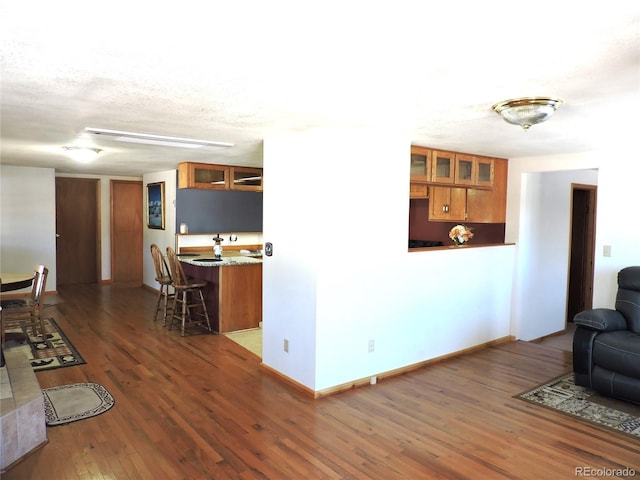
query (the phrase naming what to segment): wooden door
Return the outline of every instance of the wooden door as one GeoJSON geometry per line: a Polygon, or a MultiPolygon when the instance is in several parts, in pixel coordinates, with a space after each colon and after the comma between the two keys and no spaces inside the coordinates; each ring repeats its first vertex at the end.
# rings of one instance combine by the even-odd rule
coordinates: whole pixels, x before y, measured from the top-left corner
{"type": "Polygon", "coordinates": [[[592,308],[593,290],[593,279],[595,248],[594,242],[595,232],[596,186],[572,184],[571,239],[569,265],[569,274],[567,294],[567,321],[572,322],[575,315],[581,311],[592,308]]]}
{"type": "Polygon", "coordinates": [[[57,235],[56,248],[56,273],[57,285],[96,283],[100,282],[101,274],[100,264],[99,203],[99,196],[98,179],[56,177],[56,231],[57,235]]]}
{"type": "Polygon", "coordinates": [[[143,184],[139,181],[121,181],[111,180],[111,274],[112,282],[118,286],[141,286],[143,281],[142,267],[143,263],[142,257],[143,199],[143,184]]]}

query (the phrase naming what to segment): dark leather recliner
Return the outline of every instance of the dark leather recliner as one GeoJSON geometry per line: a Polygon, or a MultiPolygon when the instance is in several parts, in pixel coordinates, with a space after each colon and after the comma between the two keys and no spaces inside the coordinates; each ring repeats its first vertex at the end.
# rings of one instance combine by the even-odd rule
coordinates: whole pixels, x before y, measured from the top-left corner
{"type": "Polygon", "coordinates": [[[633,266],[622,269],[618,274],[618,290],[615,303],[615,309],[598,308],[581,312],[574,316],[574,322],[577,326],[573,340],[573,366],[576,384],[592,389],[604,395],[640,404],[640,266],[633,266]]]}

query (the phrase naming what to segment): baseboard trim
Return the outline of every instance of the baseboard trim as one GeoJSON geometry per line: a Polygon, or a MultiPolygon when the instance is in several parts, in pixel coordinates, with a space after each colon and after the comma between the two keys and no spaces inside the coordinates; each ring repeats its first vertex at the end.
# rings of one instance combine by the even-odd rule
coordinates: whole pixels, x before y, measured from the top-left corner
{"type": "Polygon", "coordinates": [[[437,357],[389,371],[374,374],[369,377],[359,379],[343,384],[334,386],[327,389],[315,391],[266,365],[263,363],[260,364],[261,369],[274,376],[306,395],[316,399],[322,398],[363,386],[372,384],[372,378],[375,378],[375,384],[379,381],[401,375],[453,358],[465,355],[493,346],[510,342],[515,342],[515,336],[510,335],[437,357]]]}
{"type": "Polygon", "coordinates": [[[298,382],[276,370],[272,368],[261,362],[259,365],[261,369],[302,393],[309,396],[313,398],[317,398],[314,391],[308,387],[298,382]]]}

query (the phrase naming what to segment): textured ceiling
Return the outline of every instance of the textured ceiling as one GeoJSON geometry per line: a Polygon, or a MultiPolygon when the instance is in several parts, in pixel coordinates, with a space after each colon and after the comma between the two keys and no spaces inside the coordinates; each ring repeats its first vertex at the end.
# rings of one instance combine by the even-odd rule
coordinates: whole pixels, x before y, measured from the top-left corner
{"type": "Polygon", "coordinates": [[[175,168],[180,160],[253,166],[262,163],[262,140],[270,136],[324,126],[362,127],[373,126],[400,129],[416,144],[510,158],[522,156],[571,153],[605,148],[625,135],[637,135],[637,110],[640,105],[640,26],[637,2],[619,2],[596,9],[583,2],[403,2],[324,2],[262,1],[154,2],[113,0],[102,5],[76,1],[3,0],[0,6],[1,84],[1,161],[6,164],[53,167],[59,172],[134,175],[175,168]],[[84,142],[80,134],[86,126],[230,142],[236,146],[225,150],[189,149],[89,140],[104,151],[91,165],[79,165],[66,158],[60,147],[84,142]],[[512,97],[554,95],[566,102],[552,119],[525,132],[501,120],[491,109],[492,104],[512,97]],[[636,110],[627,114],[631,102],[636,110]]]}

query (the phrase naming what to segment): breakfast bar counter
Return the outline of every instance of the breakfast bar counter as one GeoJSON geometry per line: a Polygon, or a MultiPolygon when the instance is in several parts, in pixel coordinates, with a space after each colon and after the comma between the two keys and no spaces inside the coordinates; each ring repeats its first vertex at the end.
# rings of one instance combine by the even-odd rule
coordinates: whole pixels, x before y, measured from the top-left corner
{"type": "Polygon", "coordinates": [[[204,294],[212,329],[219,334],[259,327],[262,320],[262,258],[241,255],[223,256],[221,261],[216,261],[212,254],[206,254],[182,254],[178,255],[186,275],[198,280],[203,280],[207,282],[204,294]]]}

